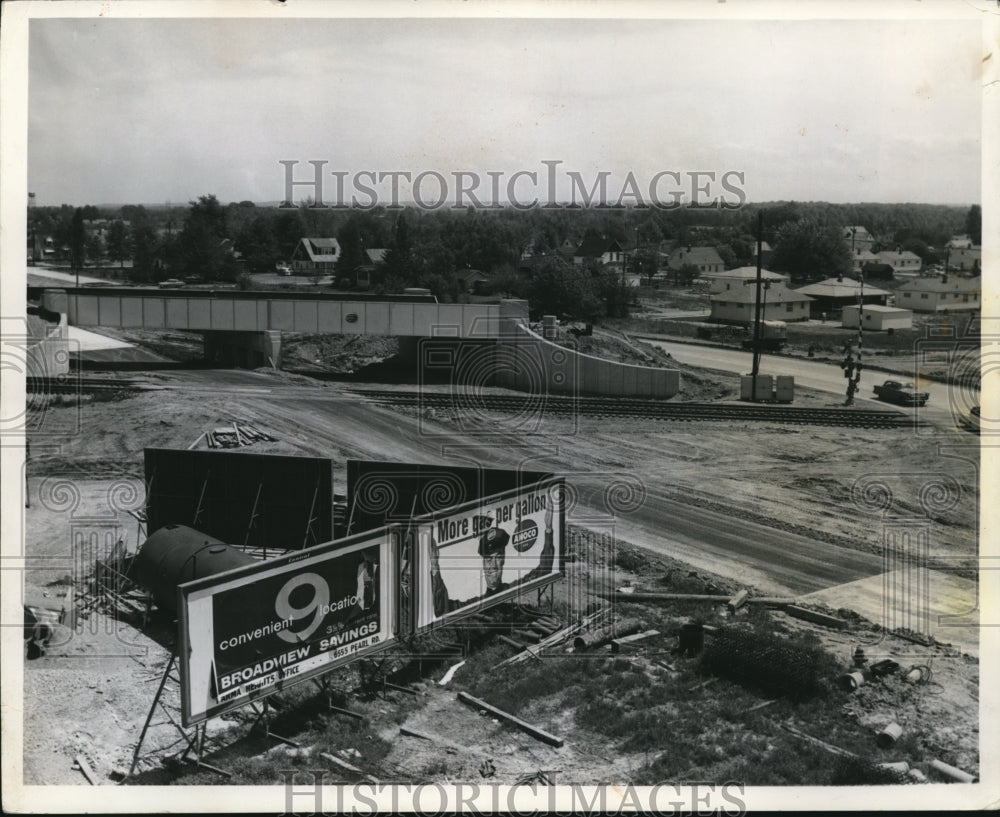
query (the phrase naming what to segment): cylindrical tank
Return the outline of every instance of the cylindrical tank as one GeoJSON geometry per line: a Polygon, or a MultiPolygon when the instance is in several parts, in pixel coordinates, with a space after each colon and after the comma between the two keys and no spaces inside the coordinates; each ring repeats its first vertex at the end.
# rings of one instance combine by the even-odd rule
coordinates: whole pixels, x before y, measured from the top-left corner
{"type": "Polygon", "coordinates": [[[169,524],[149,535],[136,557],[133,568],[135,580],[142,586],[151,592],[158,607],[172,613],[176,612],[177,587],[187,582],[257,562],[251,556],[208,535],[179,524],[169,524]]]}
{"type": "Polygon", "coordinates": [[[558,320],[556,315],[543,315],[542,319],[543,329],[543,337],[547,339],[556,339],[558,332],[558,320]]]}

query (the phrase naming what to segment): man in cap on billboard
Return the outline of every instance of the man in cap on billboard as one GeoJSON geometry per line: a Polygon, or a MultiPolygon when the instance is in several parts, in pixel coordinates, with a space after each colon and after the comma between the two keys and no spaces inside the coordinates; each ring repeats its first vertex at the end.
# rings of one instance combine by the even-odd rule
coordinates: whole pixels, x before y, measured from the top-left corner
{"type": "Polygon", "coordinates": [[[492,527],[492,517],[486,516],[484,520],[488,526],[479,538],[478,552],[483,560],[483,571],[486,587],[486,595],[495,594],[501,590],[506,548],[510,540],[510,535],[498,525],[492,527]]]}

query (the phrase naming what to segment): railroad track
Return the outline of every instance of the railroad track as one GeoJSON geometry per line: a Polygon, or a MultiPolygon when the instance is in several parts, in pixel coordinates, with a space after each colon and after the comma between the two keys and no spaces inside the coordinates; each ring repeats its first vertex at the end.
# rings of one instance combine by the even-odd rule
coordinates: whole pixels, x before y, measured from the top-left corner
{"type": "Polygon", "coordinates": [[[148,387],[149,383],[128,378],[105,378],[81,377],[72,372],[64,376],[38,378],[34,377],[26,378],[25,387],[26,393],[39,394],[48,394],[105,391],[115,391],[148,387]]]}
{"type": "Polygon", "coordinates": [[[451,394],[354,389],[353,393],[363,396],[379,405],[433,409],[456,414],[503,412],[517,414],[538,412],[556,416],[583,416],[599,418],[630,418],[687,422],[710,421],[750,421],[800,425],[814,425],[871,428],[912,428],[917,421],[914,417],[900,412],[845,408],[841,409],[803,408],[779,405],[681,402],[674,403],[652,400],[600,397],[592,397],[473,394],[463,393],[451,394]]]}

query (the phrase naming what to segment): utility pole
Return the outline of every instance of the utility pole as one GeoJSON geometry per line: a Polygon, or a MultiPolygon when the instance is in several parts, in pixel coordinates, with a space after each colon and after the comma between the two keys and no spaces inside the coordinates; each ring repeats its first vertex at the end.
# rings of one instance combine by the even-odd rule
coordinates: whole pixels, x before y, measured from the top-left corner
{"type": "Polygon", "coordinates": [[[753,354],[752,373],[752,401],[756,403],[757,395],[757,385],[761,353],[761,302],[762,280],[762,246],[763,212],[761,209],[758,214],[757,258],[756,271],[756,291],[755,312],[753,354]]]}

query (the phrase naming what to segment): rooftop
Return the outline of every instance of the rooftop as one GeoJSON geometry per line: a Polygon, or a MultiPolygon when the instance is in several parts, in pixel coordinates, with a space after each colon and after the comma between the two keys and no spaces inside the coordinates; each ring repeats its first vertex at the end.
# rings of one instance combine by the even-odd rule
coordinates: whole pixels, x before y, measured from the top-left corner
{"type": "MultiPolygon", "coordinates": [[[[762,303],[771,304],[778,303],[807,302],[813,299],[795,290],[791,290],[784,286],[772,286],[762,293],[762,303]]],[[[711,296],[712,302],[730,302],[739,304],[756,302],[756,287],[747,287],[716,294],[711,296]]]]}
{"type": "MultiPolygon", "coordinates": [[[[801,287],[797,291],[806,295],[815,297],[838,298],[857,297],[861,291],[861,283],[847,277],[842,280],[835,278],[831,278],[820,282],[801,287]]],[[[865,286],[863,291],[866,296],[878,296],[889,295],[889,291],[870,286],[865,286]]]]}

